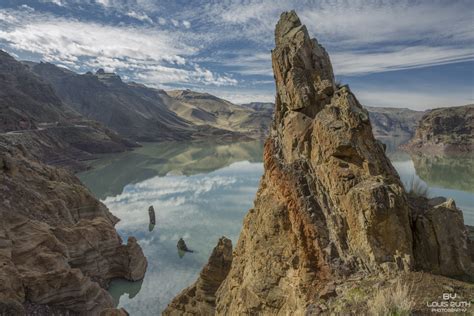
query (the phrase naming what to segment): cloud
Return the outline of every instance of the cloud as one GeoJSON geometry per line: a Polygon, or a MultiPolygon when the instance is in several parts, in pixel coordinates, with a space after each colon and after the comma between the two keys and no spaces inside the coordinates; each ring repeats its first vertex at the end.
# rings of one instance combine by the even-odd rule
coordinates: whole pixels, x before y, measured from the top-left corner
{"type": "Polygon", "coordinates": [[[191,27],[191,23],[188,21],[185,20],[182,22],[184,27],[188,29],[191,27]]]}
{"type": "Polygon", "coordinates": [[[131,11],[127,13],[126,14],[126,15],[143,22],[146,22],[151,24],[155,23],[153,21],[147,14],[143,13],[139,13],[135,11],[131,11]]]}
{"type": "MultiPolygon", "coordinates": [[[[207,203],[213,200],[226,200],[231,208],[243,204],[242,212],[245,212],[252,197],[255,193],[263,167],[261,163],[251,163],[243,161],[210,173],[191,176],[178,176],[154,177],[138,183],[127,185],[121,194],[107,197],[103,201],[122,221],[120,229],[133,230],[148,222],[148,217],[144,215],[149,206],[153,204],[157,212],[157,222],[169,226],[192,227],[199,224],[200,214],[205,213],[207,203]],[[195,218],[186,225],[182,218],[195,218]],[[237,196],[246,196],[250,198],[243,200],[237,196]]],[[[202,223],[214,225],[213,221],[203,217],[202,223]]],[[[222,211],[226,211],[226,207],[223,203],[221,207],[222,211]]]]}
{"type": "Polygon", "coordinates": [[[264,0],[194,1],[188,5],[171,2],[144,0],[48,0],[62,6],[68,16],[81,16],[82,21],[56,17],[54,12],[42,13],[35,7],[36,13],[0,9],[1,38],[19,55],[31,52],[49,61],[63,64],[75,69],[102,66],[117,71],[133,80],[162,87],[184,87],[208,89],[212,84],[219,88],[220,96],[227,95],[234,100],[245,100],[253,94],[266,100],[273,99],[273,91],[265,87],[258,93],[259,87],[248,85],[272,80],[270,51],[274,46],[274,27],[282,11],[295,9],[311,34],[329,51],[336,75],[357,77],[361,75],[455,63],[474,60],[474,30],[472,26],[473,1],[392,1],[336,0],[316,1],[264,0]],[[111,21],[110,16],[120,19],[125,14],[137,21],[111,21]],[[91,35],[89,40],[80,32],[82,27],[91,35]],[[84,19],[84,8],[94,13],[84,19]],[[228,89],[229,85],[243,90],[228,89]],[[17,22],[12,24],[11,18],[17,18],[17,22]]]}
{"type": "MultiPolygon", "coordinates": [[[[235,85],[237,80],[228,75],[219,75],[193,62],[188,60],[198,52],[199,48],[185,42],[181,37],[180,33],[148,27],[128,26],[118,26],[87,22],[71,19],[66,19],[22,11],[0,10],[0,24],[4,26],[0,31],[0,38],[6,47],[15,52],[25,52],[39,55],[42,60],[64,65],[76,70],[87,70],[101,67],[113,71],[121,72],[133,79],[141,79],[145,83],[155,85],[170,83],[176,84],[185,83],[190,83],[221,86],[226,85],[235,85]]],[[[147,22],[148,18],[136,13],[128,13],[147,22]]]]}
{"type": "Polygon", "coordinates": [[[444,47],[416,46],[410,47],[391,47],[385,48],[385,51],[379,52],[356,52],[337,52],[331,55],[331,59],[335,73],[339,75],[359,75],[363,74],[417,68],[474,60],[474,50],[470,48],[444,47]]]}

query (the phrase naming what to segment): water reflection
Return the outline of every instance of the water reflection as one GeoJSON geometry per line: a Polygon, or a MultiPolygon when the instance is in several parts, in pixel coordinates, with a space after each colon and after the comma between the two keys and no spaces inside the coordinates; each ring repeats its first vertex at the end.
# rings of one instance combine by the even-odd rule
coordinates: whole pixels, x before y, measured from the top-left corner
{"type": "MultiPolygon", "coordinates": [[[[130,235],[136,236],[149,262],[144,282],[129,282],[114,279],[109,290],[118,305],[125,308],[133,315],[158,315],[175,295],[195,281],[201,268],[206,262],[219,237],[226,235],[236,244],[244,215],[252,205],[263,169],[262,158],[262,142],[226,145],[206,144],[148,144],[136,151],[108,157],[94,163],[96,168],[80,175],[81,179],[121,220],[116,227],[124,239],[130,235]],[[196,252],[190,253],[179,250],[176,245],[181,236],[186,242],[187,246],[196,252]],[[156,225],[150,224],[149,205],[154,205],[156,225]]],[[[464,210],[466,224],[474,224],[473,158],[465,158],[461,161],[454,158],[448,159],[432,157],[413,157],[396,149],[403,139],[383,139],[387,144],[387,153],[405,184],[418,176],[428,184],[430,196],[445,196],[454,198],[458,206],[464,210]]]]}
{"type": "Polygon", "coordinates": [[[194,281],[220,237],[225,235],[236,243],[244,215],[252,205],[263,168],[262,162],[263,146],[261,142],[253,142],[228,145],[202,144],[185,145],[179,144],[162,146],[155,144],[148,144],[136,152],[122,154],[115,157],[108,157],[95,163],[98,168],[79,175],[81,179],[121,220],[116,227],[125,241],[128,235],[136,236],[149,262],[146,276],[139,293],[134,292],[138,289],[135,284],[121,280],[113,280],[110,291],[119,306],[126,308],[132,315],[158,315],[175,295],[194,281]],[[181,236],[193,253],[180,251],[176,246],[181,236]],[[156,226],[150,225],[149,206],[154,205],[156,226]],[[107,181],[113,183],[109,188],[107,181]]]}
{"type": "Polygon", "coordinates": [[[120,154],[107,155],[91,164],[92,169],[80,174],[81,181],[100,199],[120,194],[125,186],[132,183],[136,183],[156,176],[177,175],[192,175],[200,173],[207,173],[229,165],[238,161],[262,162],[263,152],[263,141],[253,141],[228,144],[219,144],[208,142],[195,142],[191,143],[183,142],[175,143],[145,144],[141,147],[133,151],[120,154]]]}
{"type": "Polygon", "coordinates": [[[413,155],[411,158],[413,161],[417,174],[432,187],[446,188],[465,191],[474,193],[474,157],[443,157],[433,156],[413,155]]]}
{"type": "MultiPolygon", "coordinates": [[[[447,156],[421,155],[411,155],[398,149],[397,147],[387,146],[387,154],[399,174],[401,179],[405,186],[409,186],[414,181],[419,181],[425,184],[427,188],[427,193],[429,197],[435,197],[440,196],[453,198],[459,208],[463,211],[465,224],[474,225],[474,156],[451,157],[447,156]]],[[[401,144],[406,140],[400,139],[392,140],[392,144],[401,144]]]]}
{"type": "Polygon", "coordinates": [[[138,281],[134,282],[130,282],[125,280],[117,279],[112,282],[109,288],[109,292],[112,296],[114,300],[114,305],[117,306],[119,305],[119,301],[121,297],[126,295],[129,299],[133,299],[140,291],[142,287],[143,280],[138,281]]]}

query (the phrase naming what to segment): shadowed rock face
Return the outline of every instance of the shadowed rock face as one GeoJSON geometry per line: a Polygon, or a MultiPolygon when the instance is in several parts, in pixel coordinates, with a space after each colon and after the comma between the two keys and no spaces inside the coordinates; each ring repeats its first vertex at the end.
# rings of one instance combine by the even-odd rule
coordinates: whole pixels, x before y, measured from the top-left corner
{"type": "MultiPolygon", "coordinates": [[[[240,237],[234,252],[231,269],[217,291],[215,313],[221,315],[254,314],[283,315],[304,313],[309,305],[333,293],[334,282],[350,276],[395,274],[419,268],[451,276],[473,276],[473,262],[466,250],[470,246],[460,212],[452,202],[435,206],[423,197],[414,201],[405,192],[397,174],[384,152],[383,145],[374,138],[367,111],[360,104],[347,86],[336,88],[329,56],[315,39],[310,39],[307,30],[300,22],[295,11],[283,13],[276,27],[275,38],[276,46],[271,55],[277,88],[275,117],[264,151],[264,173],[253,208],[246,215],[240,237]],[[446,254],[447,260],[432,256],[433,253],[446,254]],[[441,227],[442,221],[450,223],[441,227]]],[[[190,301],[178,296],[177,300],[190,301]]],[[[170,304],[168,313],[175,308],[170,304]]]]}
{"type": "Polygon", "coordinates": [[[68,311],[94,315],[99,313],[102,309],[112,307],[112,298],[104,288],[111,278],[124,278],[130,280],[138,280],[143,278],[147,263],[142,251],[135,238],[130,237],[125,246],[113,227],[119,220],[111,214],[103,204],[96,200],[77,178],[64,170],[46,166],[30,158],[25,157],[21,151],[0,141],[0,267],[0,315],[20,315],[24,313],[24,305],[45,306],[68,311]]]}
{"type": "Polygon", "coordinates": [[[422,117],[417,127],[415,135],[405,147],[409,151],[415,153],[454,154],[471,154],[474,150],[474,104],[464,106],[434,109],[428,112],[422,117]]]}

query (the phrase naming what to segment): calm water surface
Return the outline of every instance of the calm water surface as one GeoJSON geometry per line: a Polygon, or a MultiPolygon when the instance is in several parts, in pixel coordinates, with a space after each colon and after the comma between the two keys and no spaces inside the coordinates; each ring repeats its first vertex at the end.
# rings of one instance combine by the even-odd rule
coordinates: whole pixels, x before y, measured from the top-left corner
{"type": "MultiPolygon", "coordinates": [[[[132,315],[158,315],[177,293],[194,282],[220,236],[226,235],[236,243],[244,216],[252,204],[263,170],[262,158],[263,142],[247,142],[228,145],[220,145],[208,143],[191,144],[185,143],[148,144],[132,152],[108,156],[93,163],[94,169],[78,175],[84,184],[120,218],[117,228],[124,241],[130,234],[137,237],[150,264],[143,282],[112,281],[110,291],[118,306],[126,308],[132,315]],[[179,254],[175,245],[182,236],[194,253],[179,254]],[[155,207],[157,226],[150,227],[147,209],[150,205],[155,207]]],[[[474,158],[462,158],[412,157],[395,149],[402,140],[394,139],[383,139],[387,146],[387,153],[406,185],[418,180],[429,187],[428,192],[430,196],[451,196],[464,212],[466,224],[474,225],[474,158]]]]}

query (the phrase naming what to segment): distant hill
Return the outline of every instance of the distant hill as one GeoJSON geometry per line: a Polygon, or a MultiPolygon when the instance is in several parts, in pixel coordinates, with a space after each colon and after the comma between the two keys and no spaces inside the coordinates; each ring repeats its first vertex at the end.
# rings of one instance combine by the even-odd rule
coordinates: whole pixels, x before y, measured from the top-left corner
{"type": "Polygon", "coordinates": [[[428,111],[423,115],[417,126],[415,135],[404,148],[412,152],[417,153],[452,154],[471,154],[474,150],[474,103],[468,105],[445,108],[439,108],[428,111]]]}
{"type": "Polygon", "coordinates": [[[369,112],[369,116],[372,124],[372,131],[376,137],[383,137],[387,136],[391,137],[395,136],[400,137],[410,137],[414,135],[415,129],[418,122],[422,117],[424,112],[420,111],[417,111],[405,108],[372,107],[365,106],[369,112]]]}
{"type": "Polygon", "coordinates": [[[89,120],[62,102],[48,83],[39,77],[23,64],[17,61],[7,53],[0,50],[0,138],[5,143],[21,147],[29,153],[42,161],[52,165],[68,166],[76,170],[85,168],[81,161],[91,159],[98,153],[117,152],[124,151],[137,145],[124,139],[114,132],[99,123],[89,120]]]}
{"type": "MultiPolygon", "coordinates": [[[[408,139],[414,135],[416,126],[418,122],[425,112],[417,111],[406,108],[373,107],[365,106],[368,111],[372,126],[372,130],[375,136],[380,138],[385,137],[400,137],[408,139]]],[[[274,107],[274,103],[268,102],[251,102],[253,103],[242,104],[242,106],[256,110],[256,111],[269,113],[267,117],[273,113],[274,107]]],[[[268,123],[272,120],[270,116],[268,123]]]]}
{"type": "Polygon", "coordinates": [[[207,93],[201,93],[189,90],[176,90],[166,92],[173,98],[171,103],[168,103],[170,109],[181,117],[198,125],[202,125],[207,124],[220,129],[227,129],[245,134],[255,138],[260,138],[266,135],[269,129],[273,108],[269,111],[261,111],[253,108],[235,104],[207,93]]]}
{"type": "Polygon", "coordinates": [[[240,104],[244,107],[245,107],[260,111],[269,111],[273,112],[275,104],[271,102],[250,102],[252,103],[240,104]]]}

